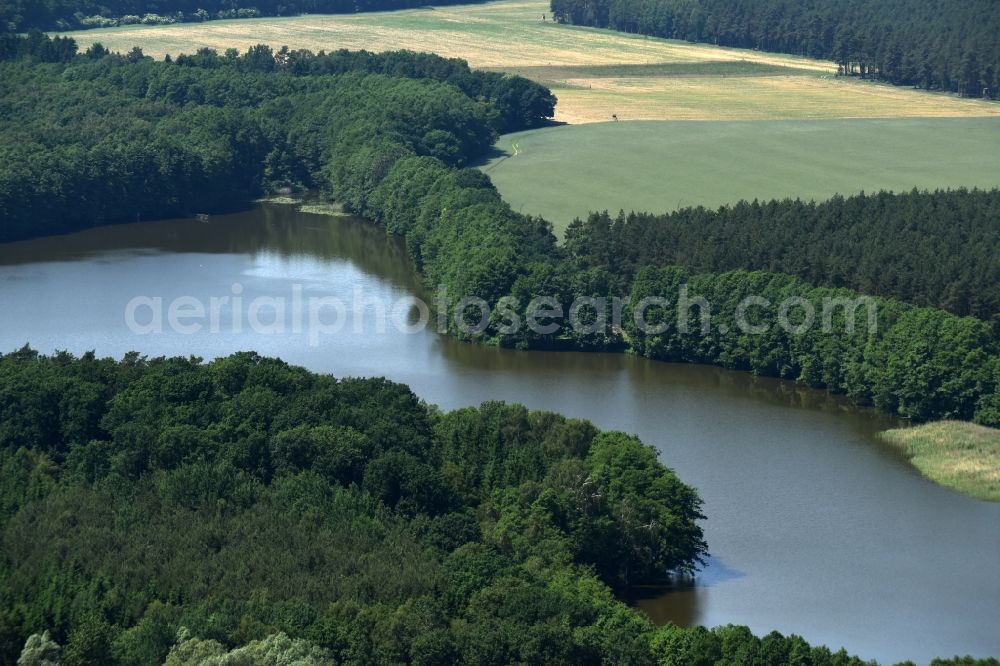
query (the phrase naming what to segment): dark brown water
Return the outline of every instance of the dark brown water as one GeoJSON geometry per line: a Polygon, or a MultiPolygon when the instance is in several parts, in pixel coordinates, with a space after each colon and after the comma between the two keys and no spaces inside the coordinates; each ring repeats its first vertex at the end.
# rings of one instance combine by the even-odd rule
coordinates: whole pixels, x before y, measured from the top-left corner
{"type": "Polygon", "coordinates": [[[517,352],[464,345],[430,331],[403,335],[390,323],[380,335],[375,322],[380,303],[408,312],[407,299],[420,289],[401,244],[376,228],[354,220],[296,213],[292,207],[266,206],[252,212],[202,221],[175,221],[103,228],[75,235],[0,246],[0,351],[28,343],[45,353],[59,349],[119,356],[132,349],[151,355],[193,354],[209,358],[249,349],[335,375],[382,375],[410,385],[420,396],[447,409],[498,398],[593,420],[598,426],[634,432],[661,450],[663,460],[698,489],[705,501],[706,535],[714,557],[692,586],[637,601],[655,620],[692,624],[745,623],[759,633],[775,629],[887,662],[961,654],[1000,655],[1000,505],[975,501],[934,485],[873,439],[876,432],[894,424],[890,418],[791,384],[712,368],[658,363],[623,355],[517,352]],[[337,297],[349,305],[343,331],[322,336],[311,347],[307,331],[259,332],[232,329],[233,317],[223,312],[217,332],[136,334],[125,324],[125,307],[135,296],[160,297],[165,304],[185,295],[201,302],[233,295],[235,283],[245,304],[259,297],[337,297]],[[358,290],[369,302],[355,313],[351,305],[358,290]]]}

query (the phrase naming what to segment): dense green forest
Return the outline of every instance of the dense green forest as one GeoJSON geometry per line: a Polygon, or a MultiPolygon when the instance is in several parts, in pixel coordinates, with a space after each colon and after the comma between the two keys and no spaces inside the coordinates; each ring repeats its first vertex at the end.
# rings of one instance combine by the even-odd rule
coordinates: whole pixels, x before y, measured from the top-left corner
{"type": "Polygon", "coordinates": [[[332,163],[346,165],[359,154],[386,148],[385,159],[409,153],[433,156],[450,165],[461,165],[486,153],[499,132],[538,125],[552,115],[555,100],[546,89],[521,77],[472,71],[461,61],[404,52],[380,54],[339,52],[323,54],[256,47],[243,54],[204,51],[169,62],[155,62],[136,51],[124,56],[108,54],[98,45],[77,56],[75,42],[34,33],[27,38],[0,37],[0,153],[0,241],[69,231],[101,224],[234,209],[269,191],[318,187],[327,180],[325,169],[332,163]]]}
{"type": "MultiPolygon", "coordinates": [[[[640,303],[643,298],[676,295],[682,286],[712,305],[711,326],[701,330],[697,316],[690,332],[678,331],[676,305],[655,309],[646,320],[666,324],[664,333],[641,335],[631,317],[625,320],[632,351],[652,358],[707,363],[800,381],[810,386],[843,394],[919,421],[942,419],[974,420],[987,425],[1000,426],[1000,347],[988,324],[971,317],[961,318],[936,309],[912,307],[890,299],[871,299],[878,318],[878,331],[871,332],[864,324],[868,309],[858,311],[853,332],[845,309],[832,309],[830,331],[822,330],[823,299],[856,298],[857,292],[814,287],[786,274],[741,271],[693,275],[677,267],[648,266],[639,271],[630,291],[630,304],[640,303]],[[776,304],[791,298],[809,303],[818,321],[800,331],[783,329],[775,324],[775,311],[751,309],[750,324],[768,329],[761,333],[741,331],[736,318],[740,301],[746,297],[762,298],[776,304]]],[[[789,318],[795,326],[808,319],[797,305],[789,318]]]]}
{"type": "Polygon", "coordinates": [[[640,267],[650,264],[682,266],[696,272],[716,272],[740,269],[790,273],[819,286],[840,287],[984,319],[1000,329],[1000,235],[996,232],[1000,213],[1000,190],[970,192],[960,190],[838,197],[819,203],[795,200],[742,202],[714,210],[689,208],[663,215],[640,213],[611,217],[606,213],[592,213],[587,220],[575,220],[567,232],[566,245],[583,267],[604,269],[625,284],[630,284],[640,267]]]}
{"type": "MultiPolygon", "coordinates": [[[[861,666],[859,659],[774,632],[758,639],[745,627],[693,628],[657,627],[614,597],[613,590],[695,568],[705,554],[699,496],[658,461],[656,450],[623,433],[602,432],[585,422],[496,402],[445,413],[423,403],[406,387],[380,379],[335,379],[246,352],[205,364],[196,358],[145,359],[133,354],[119,361],[61,354],[46,358],[27,348],[0,357],[0,662],[30,665],[269,664],[706,664],[802,664],[808,666],[861,666]]],[[[933,663],[996,666],[996,660],[957,660],[933,663]]]]}
{"type": "MultiPolygon", "coordinates": [[[[21,32],[32,29],[53,30],[67,30],[135,24],[164,24],[180,22],[195,22],[216,19],[249,18],[264,16],[286,16],[307,13],[321,13],[334,14],[394,10],[425,6],[431,4],[425,0],[148,0],[0,0],[0,31],[21,32]]],[[[467,4],[484,0],[435,0],[434,5],[467,4]]]]}
{"type": "MultiPolygon", "coordinates": [[[[423,403],[407,387],[380,379],[335,379],[246,352],[204,364],[199,359],[127,357],[119,361],[61,354],[46,358],[27,348],[0,357],[0,662],[25,666],[192,664],[567,664],[802,664],[806,666],[861,666],[861,660],[775,632],[758,639],[745,627],[656,627],[613,595],[625,585],[663,580],[666,573],[691,571],[705,556],[699,495],[659,462],[656,450],[623,433],[599,431],[587,422],[495,402],[445,413],[423,403]]],[[[998,666],[996,660],[955,659],[934,665],[998,666]]]]}
{"type": "Polygon", "coordinates": [[[708,639],[705,631],[658,630],[613,597],[612,589],[693,569],[705,553],[698,495],[658,462],[656,451],[624,433],[599,432],[590,424],[498,402],[444,414],[420,401],[406,387],[378,379],[339,380],[246,353],[204,364],[197,359],[43,357],[27,348],[0,358],[0,661],[13,663],[29,635],[48,631],[67,664],[146,664],[162,662],[182,626],[193,636],[232,647],[278,634],[308,640],[339,663],[600,663],[611,660],[650,664],[659,652],[694,641],[704,650],[793,650],[818,664],[858,663],[790,637],[759,640],[734,627],[708,639]]]}
{"type": "Polygon", "coordinates": [[[1000,5],[993,0],[973,0],[943,3],[932,0],[800,0],[792,3],[785,0],[552,0],[551,7],[557,20],[580,25],[605,27],[632,33],[806,56],[836,61],[842,73],[977,97],[986,93],[995,99],[1000,91],[1000,5]]]}
{"type": "Polygon", "coordinates": [[[242,55],[204,51],[166,63],[144,58],[138,50],[124,56],[108,54],[98,45],[77,56],[73,40],[33,35],[0,38],[0,169],[0,241],[63,232],[106,223],[232,209],[261,194],[285,188],[314,188],[324,181],[325,165],[375,141],[398,143],[399,149],[437,157],[451,165],[462,164],[488,151],[498,132],[537,125],[551,115],[555,100],[547,90],[523,78],[470,70],[463,61],[403,52],[379,54],[339,52],[323,54],[256,47],[242,55]]]}

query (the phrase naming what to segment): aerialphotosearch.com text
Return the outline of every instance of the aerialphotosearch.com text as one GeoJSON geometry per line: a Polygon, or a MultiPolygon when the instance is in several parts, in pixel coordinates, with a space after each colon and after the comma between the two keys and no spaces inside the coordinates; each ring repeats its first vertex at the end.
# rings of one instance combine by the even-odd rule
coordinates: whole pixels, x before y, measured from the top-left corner
{"type": "Polygon", "coordinates": [[[788,334],[801,335],[819,325],[821,333],[852,333],[860,322],[873,334],[878,323],[874,298],[823,298],[819,304],[795,295],[776,303],[755,294],[742,297],[726,322],[714,326],[712,303],[681,285],[676,295],[647,297],[630,304],[629,299],[580,295],[567,302],[548,295],[537,295],[524,304],[506,296],[493,305],[476,296],[453,298],[442,286],[430,303],[412,296],[390,301],[356,287],[349,297],[306,295],[303,285],[293,284],[288,295],[245,296],[242,283],[234,283],[227,294],[202,299],[194,297],[135,296],[125,305],[125,325],[136,335],[220,333],[305,336],[309,346],[319,346],[323,338],[347,331],[357,334],[386,334],[390,327],[403,334],[418,334],[433,324],[440,334],[455,330],[470,336],[488,331],[501,335],[515,335],[529,331],[537,335],[551,335],[570,330],[577,335],[621,334],[628,322],[638,334],[660,335],[673,328],[682,334],[697,330],[706,335],[715,330],[724,335],[734,328],[744,335],[764,335],[776,326],[788,334]]]}

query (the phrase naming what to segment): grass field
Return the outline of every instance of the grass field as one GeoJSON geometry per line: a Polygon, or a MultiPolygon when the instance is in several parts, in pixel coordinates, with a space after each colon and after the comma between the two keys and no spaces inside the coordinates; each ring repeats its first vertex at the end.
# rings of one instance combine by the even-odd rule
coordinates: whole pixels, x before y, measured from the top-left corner
{"type": "Polygon", "coordinates": [[[901,449],[924,475],[940,484],[976,498],[991,501],[1000,501],[1000,430],[988,428],[965,422],[944,421],[916,427],[886,431],[880,435],[883,440],[901,449]]]}
{"type": "Polygon", "coordinates": [[[593,210],[664,212],[693,204],[713,207],[742,200],[794,197],[824,199],[838,193],[847,195],[888,189],[899,191],[963,186],[1000,187],[1000,119],[973,119],[922,119],[732,122],[620,122],[546,128],[502,137],[498,148],[506,151],[484,167],[506,200],[522,212],[542,215],[554,223],[559,234],[573,218],[593,210]],[[519,152],[512,156],[514,142],[519,152]]]}
{"type": "Polygon", "coordinates": [[[1000,115],[1000,104],[835,78],[835,64],[791,56],[677,42],[607,31],[553,24],[547,0],[503,0],[494,3],[380,13],[237,20],[163,26],[133,26],[71,33],[83,46],[99,41],[113,50],[126,51],[137,45],[150,55],[190,53],[202,47],[244,49],[258,43],[321,50],[344,48],[373,50],[410,49],[466,59],[472,66],[520,73],[550,86],[560,99],[556,119],[574,123],[607,121],[613,113],[626,120],[653,119],[729,120],[869,117],[915,117],[1000,115]]]}

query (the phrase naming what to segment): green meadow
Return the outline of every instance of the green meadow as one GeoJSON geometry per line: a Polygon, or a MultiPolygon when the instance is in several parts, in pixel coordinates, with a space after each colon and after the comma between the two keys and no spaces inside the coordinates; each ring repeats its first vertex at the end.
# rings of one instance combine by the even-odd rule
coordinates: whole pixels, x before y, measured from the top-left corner
{"type": "Polygon", "coordinates": [[[865,191],[1000,186],[1000,119],[991,118],[939,119],[872,119],[789,121],[668,121],[616,122],[553,127],[503,136],[498,146],[502,153],[483,166],[507,201],[520,212],[542,215],[554,223],[560,235],[571,220],[594,210],[664,212],[690,206],[715,207],[744,199],[797,198],[823,200],[837,194],[850,195],[865,191]]]}
{"type": "Polygon", "coordinates": [[[1000,501],[1000,430],[959,421],[943,421],[910,428],[890,430],[881,434],[882,440],[901,450],[924,475],[936,482],[976,498],[991,501],[1000,501]]]}

